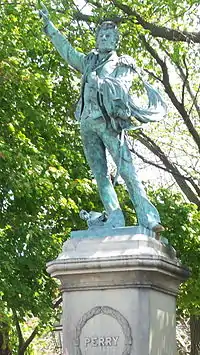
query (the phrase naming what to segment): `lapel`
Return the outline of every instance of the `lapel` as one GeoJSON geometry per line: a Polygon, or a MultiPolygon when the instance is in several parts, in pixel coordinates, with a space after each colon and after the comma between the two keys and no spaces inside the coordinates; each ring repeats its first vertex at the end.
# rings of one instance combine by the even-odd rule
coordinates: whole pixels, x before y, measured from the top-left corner
{"type": "Polygon", "coordinates": [[[118,61],[118,57],[116,52],[114,51],[108,54],[103,60],[99,61],[98,58],[98,51],[94,50],[90,52],[86,58],[86,64],[85,71],[82,78],[81,92],[80,95],[80,103],[81,107],[80,112],[82,113],[84,105],[84,94],[83,96],[85,84],[87,76],[87,75],[93,71],[97,71],[97,75],[102,71],[103,67],[110,63],[112,67],[110,72],[113,72],[117,65],[118,61]]]}
{"type": "Polygon", "coordinates": [[[114,52],[108,54],[103,60],[99,61],[97,61],[96,65],[93,69],[92,71],[97,71],[97,73],[101,71],[102,70],[104,66],[108,66],[109,64],[113,67],[117,64],[118,60],[118,56],[117,56],[116,52],[112,51],[114,52]]]}
{"type": "Polygon", "coordinates": [[[100,70],[102,69],[102,67],[110,62],[116,63],[117,65],[118,61],[118,57],[116,52],[114,51],[113,51],[107,55],[104,59],[100,60],[99,61],[98,51],[94,50],[88,54],[86,64],[84,75],[88,75],[90,72],[100,70]]]}

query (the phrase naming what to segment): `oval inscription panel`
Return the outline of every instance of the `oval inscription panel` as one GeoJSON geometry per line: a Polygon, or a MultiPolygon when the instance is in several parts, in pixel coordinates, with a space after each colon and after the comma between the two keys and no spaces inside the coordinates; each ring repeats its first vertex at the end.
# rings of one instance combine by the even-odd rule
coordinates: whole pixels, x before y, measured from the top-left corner
{"type": "Polygon", "coordinates": [[[132,346],[132,340],[131,329],[129,324],[125,317],[118,311],[110,307],[106,306],[98,306],[93,308],[84,314],[77,325],[76,330],[75,344],[76,348],[76,355],[100,355],[106,354],[113,355],[117,353],[121,353],[123,355],[130,355],[132,346]]]}

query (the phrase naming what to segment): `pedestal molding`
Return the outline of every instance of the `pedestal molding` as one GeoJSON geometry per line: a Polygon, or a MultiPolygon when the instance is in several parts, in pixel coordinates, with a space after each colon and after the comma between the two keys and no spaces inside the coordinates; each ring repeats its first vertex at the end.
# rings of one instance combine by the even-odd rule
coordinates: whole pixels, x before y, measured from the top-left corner
{"type": "Polygon", "coordinates": [[[173,262],[166,258],[149,255],[141,256],[139,255],[135,257],[127,256],[115,258],[109,257],[109,259],[104,258],[88,259],[83,259],[61,260],[57,260],[47,263],[47,269],[48,273],[50,273],[52,277],[58,277],[62,275],[75,274],[84,274],[109,272],[112,269],[113,272],[124,271],[135,271],[140,270],[147,271],[154,271],[158,269],[160,272],[169,274],[171,272],[179,278],[184,279],[188,277],[188,270],[182,267],[179,261],[173,262]]]}
{"type": "Polygon", "coordinates": [[[57,259],[47,264],[47,271],[61,282],[60,288],[63,295],[63,337],[64,345],[63,352],[72,355],[102,355],[106,354],[125,355],[153,355],[157,354],[176,355],[176,298],[180,283],[187,279],[189,275],[188,269],[184,268],[176,257],[176,253],[173,248],[158,241],[135,228],[128,227],[109,231],[104,230],[102,238],[100,238],[100,231],[81,231],[72,233],[72,238],[65,242],[62,250],[57,259]],[[120,318],[127,327],[120,327],[120,318]],[[130,335],[128,339],[124,336],[128,333],[130,335]]]}

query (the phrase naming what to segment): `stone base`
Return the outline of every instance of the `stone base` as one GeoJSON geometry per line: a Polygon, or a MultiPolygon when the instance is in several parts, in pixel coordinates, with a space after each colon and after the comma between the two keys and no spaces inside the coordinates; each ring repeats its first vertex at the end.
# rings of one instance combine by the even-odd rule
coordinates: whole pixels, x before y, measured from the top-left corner
{"type": "Polygon", "coordinates": [[[56,260],[47,264],[47,269],[51,276],[58,278],[61,282],[61,289],[63,293],[63,345],[65,354],[76,355],[176,355],[176,303],[175,298],[180,282],[188,278],[188,271],[184,269],[176,258],[174,249],[161,243],[150,236],[148,230],[141,231],[140,227],[126,227],[107,230],[101,228],[101,232],[95,230],[72,232],[71,238],[64,243],[63,250],[56,260]]]}

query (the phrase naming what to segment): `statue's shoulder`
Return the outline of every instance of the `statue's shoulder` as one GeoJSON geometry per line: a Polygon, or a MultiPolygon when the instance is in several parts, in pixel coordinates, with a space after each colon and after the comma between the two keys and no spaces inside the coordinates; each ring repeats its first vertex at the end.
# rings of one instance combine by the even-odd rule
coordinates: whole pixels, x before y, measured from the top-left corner
{"type": "Polygon", "coordinates": [[[92,50],[86,55],[85,60],[89,62],[92,60],[96,59],[98,55],[97,51],[94,49],[92,50]]]}
{"type": "Polygon", "coordinates": [[[136,70],[136,63],[135,61],[131,56],[127,55],[120,55],[122,56],[118,57],[118,65],[121,66],[126,66],[132,68],[134,70],[136,70]]]}

